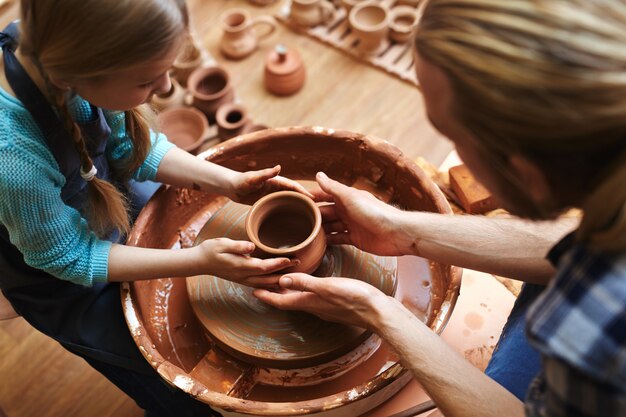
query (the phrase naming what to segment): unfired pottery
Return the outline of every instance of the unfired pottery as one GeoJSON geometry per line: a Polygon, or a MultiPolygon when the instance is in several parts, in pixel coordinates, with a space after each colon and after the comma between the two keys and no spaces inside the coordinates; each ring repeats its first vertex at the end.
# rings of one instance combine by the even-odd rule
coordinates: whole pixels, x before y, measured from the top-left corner
{"type": "Polygon", "coordinates": [[[218,135],[221,140],[226,140],[246,132],[249,131],[252,126],[246,109],[241,105],[233,103],[227,103],[219,107],[216,114],[216,122],[218,130],[218,135]]]}
{"type": "Polygon", "coordinates": [[[283,45],[277,45],[273,50],[268,53],[265,60],[264,75],[264,82],[267,90],[277,95],[285,96],[294,94],[302,88],[306,79],[305,68],[299,53],[294,49],[289,49],[283,45]]]}
{"type": "Polygon", "coordinates": [[[352,30],[359,42],[357,48],[359,52],[368,55],[375,55],[383,51],[388,44],[387,37],[389,29],[389,12],[386,6],[373,1],[358,4],[349,12],[349,24],[352,30]]]}
{"type": "MultiPolygon", "coordinates": [[[[170,383],[227,416],[291,416],[340,417],[361,415],[389,398],[411,380],[411,373],[398,363],[398,357],[383,344],[352,371],[335,378],[337,370],[345,370],[342,357],[334,361],[304,369],[272,370],[240,361],[205,339],[205,328],[196,316],[190,304],[185,280],[179,277],[122,283],[122,304],[131,335],[150,364],[170,383]],[[288,384],[315,379],[316,385],[299,387],[288,384]]],[[[391,144],[354,133],[321,128],[280,128],[251,133],[226,142],[203,153],[201,157],[239,172],[282,164],[281,175],[311,184],[316,172],[323,171],[346,185],[367,183],[369,191],[404,209],[452,213],[446,199],[428,176],[391,144]]],[[[207,221],[230,202],[226,197],[177,187],[162,187],[148,203],[138,217],[128,238],[128,245],[157,248],[185,248],[193,245],[207,221]]],[[[398,285],[395,297],[436,332],[440,332],[448,321],[457,298],[460,281],[460,269],[413,256],[397,258],[398,285]]],[[[349,354],[358,355],[367,341],[349,354]]]]}
{"type": "Polygon", "coordinates": [[[309,274],[316,270],[322,261],[326,248],[326,238],[323,230],[320,210],[310,198],[300,193],[289,191],[283,191],[267,195],[257,201],[250,210],[245,220],[245,229],[249,240],[255,244],[257,256],[265,258],[272,257],[286,257],[299,260],[301,264],[287,268],[283,272],[301,272],[309,274]]]}
{"type": "Polygon", "coordinates": [[[220,45],[220,49],[224,56],[231,59],[241,59],[251,54],[258,46],[258,42],[272,34],[276,29],[276,20],[271,16],[267,15],[259,16],[252,18],[248,12],[244,9],[229,9],[221,17],[223,34],[220,45]],[[265,26],[265,32],[257,32],[255,28],[265,26]]]}
{"type": "Polygon", "coordinates": [[[294,24],[305,28],[312,27],[329,22],[333,19],[335,13],[335,9],[332,3],[327,0],[292,0],[289,17],[290,21],[294,24]]]}
{"type": "Polygon", "coordinates": [[[171,87],[169,91],[165,93],[156,95],[153,95],[151,103],[155,110],[159,112],[172,107],[181,107],[186,105],[186,99],[187,93],[186,89],[181,86],[176,79],[172,78],[171,81],[171,87]]]}
{"type": "Polygon", "coordinates": [[[158,114],[157,119],[160,131],[167,136],[168,140],[176,145],[180,148],[191,153],[195,153],[208,136],[208,123],[205,115],[197,109],[189,107],[171,107],[158,114]]]}
{"type": "Polygon", "coordinates": [[[188,90],[192,97],[192,104],[203,112],[211,123],[214,123],[217,110],[221,105],[234,101],[234,93],[228,73],[223,69],[219,67],[202,67],[195,70],[190,76],[188,82],[188,90]]]}
{"type": "Polygon", "coordinates": [[[401,43],[407,42],[413,39],[414,33],[417,26],[418,18],[418,14],[415,8],[408,6],[400,6],[392,8],[390,15],[389,32],[389,37],[396,42],[401,43]]]}
{"type": "Polygon", "coordinates": [[[372,1],[370,0],[339,0],[340,5],[346,10],[346,16],[350,12],[353,7],[358,4],[367,1],[372,1]]]}
{"type": "Polygon", "coordinates": [[[181,86],[186,87],[188,79],[192,72],[203,65],[203,60],[201,48],[193,36],[189,35],[186,39],[182,51],[173,63],[172,72],[173,77],[178,81],[181,86]]]}

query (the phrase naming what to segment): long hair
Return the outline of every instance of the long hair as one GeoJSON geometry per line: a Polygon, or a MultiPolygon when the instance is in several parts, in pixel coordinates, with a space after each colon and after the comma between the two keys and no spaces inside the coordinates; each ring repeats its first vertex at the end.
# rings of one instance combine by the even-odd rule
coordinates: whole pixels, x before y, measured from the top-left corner
{"type": "Polygon", "coordinates": [[[567,202],[580,206],[585,214],[577,235],[599,249],[626,250],[626,119],[626,1],[622,0],[503,0],[431,0],[424,7],[415,40],[418,53],[442,69],[451,81],[454,96],[452,113],[477,139],[478,150],[509,182],[514,182],[512,172],[507,172],[506,155],[520,154],[537,164],[545,174],[551,189],[564,196],[587,194],[583,201],[567,202]]]}
{"type": "MultiPolygon", "coordinates": [[[[49,72],[70,79],[95,80],[155,58],[174,45],[188,29],[188,15],[184,0],[21,0],[20,47],[22,54],[33,60],[45,81],[50,102],[57,110],[81,158],[81,168],[88,173],[93,163],[87,151],[84,138],[79,127],[70,115],[67,93],[50,83],[49,72]]],[[[88,199],[85,215],[91,227],[100,237],[115,229],[125,234],[129,229],[128,204],[123,194],[109,182],[95,178],[88,183],[88,199]]],[[[150,147],[151,109],[144,105],[124,112],[126,133],[133,143],[133,150],[130,156],[114,167],[116,179],[123,181],[129,179],[145,159],[150,147]]]]}

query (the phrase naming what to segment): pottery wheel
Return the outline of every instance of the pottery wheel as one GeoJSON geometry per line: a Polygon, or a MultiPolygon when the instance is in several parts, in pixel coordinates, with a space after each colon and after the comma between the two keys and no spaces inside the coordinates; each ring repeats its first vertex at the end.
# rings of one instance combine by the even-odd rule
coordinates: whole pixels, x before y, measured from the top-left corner
{"type": "MultiPolygon", "coordinates": [[[[215,276],[203,275],[187,278],[187,290],[192,308],[211,341],[236,358],[257,365],[283,369],[313,366],[335,359],[355,348],[371,334],[363,329],[324,321],[307,313],[278,310],[259,301],[252,294],[252,288],[234,283],[215,276]]],[[[358,250],[350,245],[328,247],[323,263],[313,275],[350,277],[367,282],[389,295],[394,295],[397,282],[397,263],[395,257],[380,257],[358,250]]],[[[250,206],[228,202],[209,219],[198,235],[196,244],[210,238],[225,237],[236,240],[248,240],[245,233],[245,219],[250,206]]]]}

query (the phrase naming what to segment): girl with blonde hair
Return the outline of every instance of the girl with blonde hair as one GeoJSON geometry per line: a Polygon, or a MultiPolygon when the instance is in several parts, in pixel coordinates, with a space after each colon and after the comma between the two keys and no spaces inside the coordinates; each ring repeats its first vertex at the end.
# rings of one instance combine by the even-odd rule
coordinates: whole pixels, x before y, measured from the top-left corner
{"type": "Polygon", "coordinates": [[[452,140],[462,160],[511,213],[538,221],[533,223],[518,219],[497,219],[404,212],[380,202],[366,192],[354,190],[319,174],[318,182],[334,205],[325,215],[330,243],[354,244],[365,250],[388,255],[417,255],[521,279],[540,285],[523,303],[532,304],[527,310],[515,308],[494,355],[509,369],[524,367],[534,371],[532,382],[524,381],[520,393],[476,370],[396,300],[363,283],[347,279],[317,280],[303,274],[290,274],[279,279],[282,291],[255,290],[259,298],[280,308],[307,310],[324,318],[369,328],[384,337],[397,351],[445,416],[626,416],[626,181],[626,0],[428,0],[416,33],[416,69],[429,119],[438,130],[452,140]],[[540,364],[509,346],[519,342],[524,326],[529,341],[540,356],[540,364]],[[583,214],[580,224],[556,218],[565,208],[580,208],[583,214]],[[558,237],[574,226],[576,230],[554,244],[558,237]]]}
{"type": "Polygon", "coordinates": [[[268,278],[256,277],[291,265],[291,259],[262,260],[248,256],[254,248],[251,243],[217,238],[188,249],[162,250],[124,246],[118,241],[129,229],[132,219],[160,182],[220,194],[237,201],[250,202],[270,191],[284,189],[306,192],[299,184],[278,176],[280,167],[241,173],[201,160],[177,148],[151,129],[151,114],[146,104],[154,94],[170,90],[168,71],[188,34],[188,17],[184,0],[21,0],[21,20],[8,26],[0,35],[3,57],[0,86],[0,289],[18,313],[39,330],[60,342],[66,349],[80,356],[138,402],[150,416],[212,415],[211,409],[164,383],[139,352],[131,338],[122,314],[118,282],[155,278],[213,274],[249,285],[262,285],[268,278]]]}

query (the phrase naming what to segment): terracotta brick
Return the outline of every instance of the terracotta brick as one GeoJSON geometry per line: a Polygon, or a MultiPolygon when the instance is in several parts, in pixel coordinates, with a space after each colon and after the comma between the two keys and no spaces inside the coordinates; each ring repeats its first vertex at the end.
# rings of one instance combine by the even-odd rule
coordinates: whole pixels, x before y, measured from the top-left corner
{"type": "Polygon", "coordinates": [[[481,214],[496,209],[497,205],[493,196],[482,184],[477,181],[465,164],[449,168],[450,186],[456,195],[467,213],[476,214],[481,214]]]}

